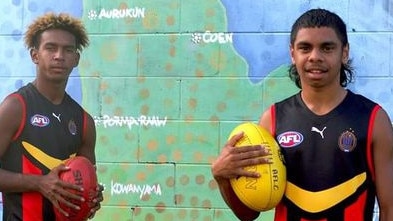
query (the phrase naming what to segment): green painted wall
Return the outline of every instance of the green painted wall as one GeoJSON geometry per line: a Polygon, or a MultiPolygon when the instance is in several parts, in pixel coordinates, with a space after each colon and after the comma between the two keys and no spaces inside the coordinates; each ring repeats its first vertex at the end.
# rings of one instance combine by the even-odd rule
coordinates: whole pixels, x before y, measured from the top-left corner
{"type": "MultiPolygon", "coordinates": [[[[247,64],[237,53],[232,46],[233,34],[227,33],[225,9],[220,1],[131,1],[127,3],[123,1],[84,1],[83,19],[91,36],[91,46],[84,52],[79,68],[82,76],[83,104],[95,117],[97,125],[97,154],[99,179],[105,186],[103,207],[94,220],[195,220],[206,221],[235,220],[234,216],[227,208],[210,173],[210,164],[218,154],[230,131],[241,121],[257,121],[263,110],[272,102],[297,90],[286,76],[286,66],[280,67],[260,83],[252,83],[247,75],[247,64]],[[130,18],[97,17],[105,10],[118,9],[139,9],[144,12],[140,17],[130,18]],[[217,38],[216,42],[209,42],[203,39],[198,42],[193,42],[194,36],[200,34],[213,41],[217,38]]],[[[271,220],[272,212],[265,214],[271,220]]]]}

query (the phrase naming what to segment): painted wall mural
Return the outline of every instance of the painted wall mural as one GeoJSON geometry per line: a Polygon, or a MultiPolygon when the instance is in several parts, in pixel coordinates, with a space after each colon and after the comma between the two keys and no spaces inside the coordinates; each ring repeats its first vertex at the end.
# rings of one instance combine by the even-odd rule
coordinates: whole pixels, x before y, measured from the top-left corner
{"type": "MultiPolygon", "coordinates": [[[[64,1],[42,0],[0,0],[0,99],[33,79],[36,72],[23,43],[23,33],[31,20],[47,11],[66,12],[82,19],[89,33],[91,44],[83,53],[79,67],[74,69],[66,91],[94,116],[97,128],[97,156],[99,181],[105,185],[104,200],[102,207],[93,220],[103,220],[164,221],[169,220],[218,221],[236,220],[221,198],[216,185],[210,174],[210,164],[219,152],[232,128],[243,121],[257,121],[261,112],[272,103],[298,91],[285,72],[290,62],[288,47],[290,26],[301,13],[308,9],[318,7],[326,8],[339,14],[347,23],[351,47],[351,53],[356,69],[356,80],[348,88],[363,94],[380,103],[393,119],[393,58],[392,40],[393,28],[393,3],[388,0],[360,1],[322,0],[315,1],[297,0],[274,1],[188,0],[76,0],[64,1]]],[[[272,220],[273,211],[262,214],[260,220],[272,220]]]]}

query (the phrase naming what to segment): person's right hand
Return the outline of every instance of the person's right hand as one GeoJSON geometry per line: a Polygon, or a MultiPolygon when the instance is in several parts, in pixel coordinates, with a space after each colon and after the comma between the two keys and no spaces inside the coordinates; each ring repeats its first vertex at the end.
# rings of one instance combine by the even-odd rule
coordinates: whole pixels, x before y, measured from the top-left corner
{"type": "Polygon", "coordinates": [[[254,171],[248,171],[243,168],[256,165],[270,163],[270,159],[269,155],[271,155],[267,149],[263,145],[243,146],[240,148],[234,145],[243,137],[243,133],[239,133],[230,138],[223,148],[220,154],[217,158],[212,164],[211,169],[213,176],[217,182],[241,176],[254,177],[256,178],[260,176],[260,174],[254,171]]]}
{"type": "Polygon", "coordinates": [[[40,192],[48,199],[52,202],[53,206],[66,216],[70,215],[61,208],[59,203],[65,204],[65,205],[74,209],[79,210],[79,206],[74,203],[79,201],[82,202],[85,200],[82,196],[81,198],[82,192],[78,195],[78,191],[83,192],[83,188],[77,185],[62,181],[59,177],[60,173],[70,169],[63,164],[61,164],[54,168],[46,175],[42,176],[39,186],[40,192]]]}

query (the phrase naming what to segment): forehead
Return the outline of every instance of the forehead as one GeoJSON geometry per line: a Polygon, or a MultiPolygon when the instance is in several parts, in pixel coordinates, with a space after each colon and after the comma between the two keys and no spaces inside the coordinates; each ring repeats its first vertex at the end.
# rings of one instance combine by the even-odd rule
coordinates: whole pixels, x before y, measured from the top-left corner
{"type": "Polygon", "coordinates": [[[75,36],[69,32],[64,30],[58,29],[48,29],[50,30],[45,30],[45,31],[41,33],[40,42],[41,45],[49,44],[53,44],[65,46],[74,46],[76,45],[75,36]]]}
{"type": "Polygon", "coordinates": [[[340,40],[337,35],[334,29],[333,28],[325,27],[317,27],[313,28],[300,28],[296,36],[294,44],[303,43],[316,44],[329,43],[333,43],[340,44],[340,40]]]}

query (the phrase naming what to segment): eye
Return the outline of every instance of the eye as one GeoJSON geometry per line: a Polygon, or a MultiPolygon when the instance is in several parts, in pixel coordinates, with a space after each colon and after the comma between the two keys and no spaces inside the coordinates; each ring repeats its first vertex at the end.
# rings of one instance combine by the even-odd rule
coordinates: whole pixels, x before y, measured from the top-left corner
{"type": "Polygon", "coordinates": [[[335,46],[333,45],[326,45],[322,47],[322,50],[325,52],[332,52],[335,48],[335,46]]]}
{"type": "Polygon", "coordinates": [[[66,53],[68,54],[72,54],[77,52],[76,48],[72,47],[69,47],[65,48],[66,53]]]}
{"type": "Polygon", "coordinates": [[[47,46],[45,46],[45,50],[52,52],[56,51],[57,50],[56,47],[49,45],[47,46]]]}
{"type": "Polygon", "coordinates": [[[311,50],[309,46],[305,45],[300,45],[302,46],[298,46],[298,51],[305,53],[311,50]]]}

